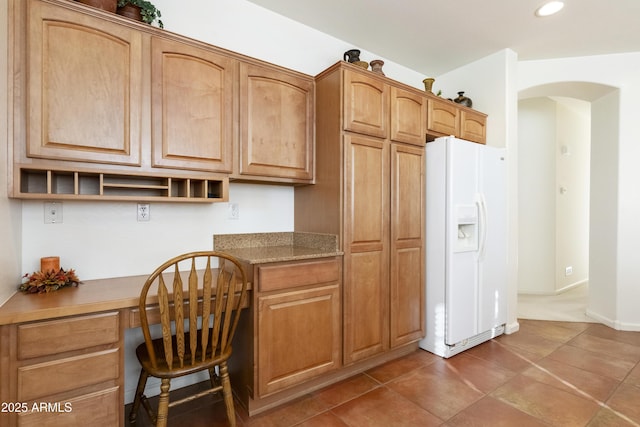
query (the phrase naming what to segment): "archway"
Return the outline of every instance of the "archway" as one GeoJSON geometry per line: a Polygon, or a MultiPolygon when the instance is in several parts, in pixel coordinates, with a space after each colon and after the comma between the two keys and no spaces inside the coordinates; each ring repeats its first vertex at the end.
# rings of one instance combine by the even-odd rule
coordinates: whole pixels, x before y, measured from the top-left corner
{"type": "MultiPolygon", "coordinates": [[[[534,137],[542,139],[539,145],[526,140],[531,134],[519,135],[519,148],[521,161],[526,163],[519,165],[520,211],[520,243],[535,248],[519,247],[520,259],[519,291],[533,291],[541,295],[559,294],[580,283],[580,277],[569,277],[576,272],[590,282],[586,314],[610,312],[611,304],[615,305],[615,292],[611,292],[610,285],[616,257],[612,244],[602,244],[604,238],[610,240],[615,233],[606,233],[615,222],[616,198],[615,184],[611,182],[617,171],[617,140],[615,136],[618,120],[617,107],[618,89],[610,86],[586,82],[555,82],[522,90],[519,94],[520,105],[536,106],[551,113],[549,120],[562,120],[549,125],[547,134],[543,129],[534,137]],[[565,108],[567,99],[578,106],[585,105],[590,112],[585,131],[591,142],[587,152],[587,172],[567,185],[566,169],[575,168],[575,164],[581,154],[579,130],[574,135],[565,133],[572,125],[570,115],[556,113],[565,108]],[[580,180],[585,180],[586,195],[581,207],[572,205],[581,199],[575,195],[580,191],[580,180]],[[535,166],[539,181],[531,185],[531,164],[537,161],[535,166]],[[571,261],[584,258],[584,267],[574,267],[571,261]],[[530,284],[539,279],[547,286],[536,287],[530,284]],[[543,188],[536,196],[532,190],[543,188]],[[585,254],[579,252],[587,246],[585,254]],[[584,233],[590,236],[588,241],[584,233]],[[608,211],[601,206],[609,207],[608,211]]],[[[547,320],[580,320],[579,315],[559,313],[547,320]]],[[[526,109],[521,107],[520,116],[525,116],[526,109]]],[[[540,301],[552,301],[544,297],[540,301]]],[[[540,312],[543,316],[550,313],[540,312]]]]}

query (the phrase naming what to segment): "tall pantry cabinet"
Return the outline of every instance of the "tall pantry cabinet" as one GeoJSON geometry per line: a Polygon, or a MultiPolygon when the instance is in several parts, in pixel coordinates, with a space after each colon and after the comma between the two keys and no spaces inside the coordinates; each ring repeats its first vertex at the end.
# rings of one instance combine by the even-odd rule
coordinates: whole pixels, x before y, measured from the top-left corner
{"type": "Polygon", "coordinates": [[[341,61],[316,77],[316,185],[295,188],[295,230],[337,234],[344,254],[343,275],[343,357],[345,365],[382,353],[392,348],[418,340],[424,335],[424,154],[427,100],[417,91],[341,61]]]}

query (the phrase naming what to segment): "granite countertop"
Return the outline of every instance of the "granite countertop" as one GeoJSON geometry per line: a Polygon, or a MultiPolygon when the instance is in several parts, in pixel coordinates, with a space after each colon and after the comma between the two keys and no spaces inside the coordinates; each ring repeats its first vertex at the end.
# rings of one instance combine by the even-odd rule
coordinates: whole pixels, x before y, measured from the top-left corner
{"type": "Polygon", "coordinates": [[[274,233],[257,233],[214,235],[214,249],[227,253],[245,262],[253,264],[299,260],[343,255],[342,251],[338,250],[338,241],[336,235],[316,233],[284,232],[276,232],[274,233]]]}

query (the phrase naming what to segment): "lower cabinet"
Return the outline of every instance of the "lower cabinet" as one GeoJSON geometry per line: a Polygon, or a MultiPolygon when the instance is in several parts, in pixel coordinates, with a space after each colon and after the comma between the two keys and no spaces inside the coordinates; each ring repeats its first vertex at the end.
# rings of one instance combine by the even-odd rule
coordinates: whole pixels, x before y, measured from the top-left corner
{"type": "Polygon", "coordinates": [[[257,394],[263,397],[340,367],[341,351],[341,324],[340,283],[341,265],[337,258],[317,260],[266,264],[255,266],[254,285],[257,290],[257,350],[256,355],[258,374],[257,394]]]}
{"type": "Polygon", "coordinates": [[[260,396],[265,396],[339,367],[340,351],[340,308],[339,283],[335,284],[301,290],[280,292],[272,295],[258,297],[258,391],[260,396]]]}
{"type": "Polygon", "coordinates": [[[234,339],[232,356],[229,361],[232,385],[239,399],[251,414],[263,410],[286,395],[294,393],[310,381],[316,381],[325,375],[336,371],[341,367],[342,347],[342,323],[341,290],[342,262],[341,256],[314,259],[258,264],[245,264],[245,270],[252,285],[253,292],[251,305],[242,318],[234,339]]]}
{"type": "Polygon", "coordinates": [[[0,426],[82,426],[87,425],[111,427],[123,424],[123,394],[122,373],[123,365],[122,340],[122,323],[119,311],[89,315],[69,317],[46,321],[2,326],[2,357],[9,363],[3,363],[2,376],[4,385],[0,390],[2,405],[14,405],[3,407],[0,426]]]}

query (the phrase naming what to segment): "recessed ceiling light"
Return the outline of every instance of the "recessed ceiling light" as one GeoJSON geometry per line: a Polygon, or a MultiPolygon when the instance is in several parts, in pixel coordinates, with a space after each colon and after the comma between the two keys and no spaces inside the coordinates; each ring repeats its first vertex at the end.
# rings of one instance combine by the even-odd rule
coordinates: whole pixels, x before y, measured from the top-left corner
{"type": "Polygon", "coordinates": [[[560,11],[564,6],[563,1],[549,1],[543,5],[538,8],[535,12],[536,16],[543,17],[552,15],[560,11]]]}

